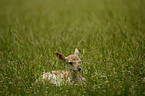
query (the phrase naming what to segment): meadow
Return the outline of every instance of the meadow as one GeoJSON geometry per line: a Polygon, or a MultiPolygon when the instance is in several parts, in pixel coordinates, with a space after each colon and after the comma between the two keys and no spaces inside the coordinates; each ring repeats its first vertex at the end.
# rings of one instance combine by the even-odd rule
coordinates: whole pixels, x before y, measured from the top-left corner
{"type": "Polygon", "coordinates": [[[0,0],[0,96],[34,96],[32,95],[41,96],[109,96],[116,95],[125,96],[141,96],[145,95],[145,32],[145,0],[0,0]],[[39,78],[44,72],[48,72],[52,70],[59,70],[57,69],[67,70],[66,65],[57,58],[54,53],[56,52],[60,52],[67,56],[74,53],[75,48],[78,48],[80,52],[79,56],[82,61],[82,74],[86,79],[86,85],[70,85],[56,86],[48,83],[44,84],[36,84],[35,80],[39,78]]]}

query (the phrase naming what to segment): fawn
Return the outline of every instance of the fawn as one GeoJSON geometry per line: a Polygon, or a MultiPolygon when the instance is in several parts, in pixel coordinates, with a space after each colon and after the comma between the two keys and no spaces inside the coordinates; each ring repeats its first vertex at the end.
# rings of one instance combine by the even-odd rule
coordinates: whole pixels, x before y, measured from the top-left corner
{"type": "Polygon", "coordinates": [[[62,54],[58,52],[55,52],[55,54],[60,60],[65,62],[68,68],[68,71],[64,70],[57,70],[45,73],[42,76],[42,78],[39,78],[37,81],[36,79],[36,83],[38,81],[43,81],[45,80],[50,82],[51,83],[57,85],[55,86],[59,86],[65,84],[81,84],[85,82],[85,77],[84,79],[80,73],[81,73],[81,66],[80,68],[81,61],[79,57],[78,56],[79,52],[77,48],[76,47],[74,54],[72,55],[68,55],[70,56],[66,57],[62,54]]]}

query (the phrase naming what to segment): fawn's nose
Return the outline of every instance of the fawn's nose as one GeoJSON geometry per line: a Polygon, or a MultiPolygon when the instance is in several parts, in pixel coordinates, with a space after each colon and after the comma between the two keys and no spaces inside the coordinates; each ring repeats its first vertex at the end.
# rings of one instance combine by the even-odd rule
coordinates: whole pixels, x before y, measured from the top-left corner
{"type": "Polygon", "coordinates": [[[81,71],[81,67],[78,67],[78,71],[81,71]]]}

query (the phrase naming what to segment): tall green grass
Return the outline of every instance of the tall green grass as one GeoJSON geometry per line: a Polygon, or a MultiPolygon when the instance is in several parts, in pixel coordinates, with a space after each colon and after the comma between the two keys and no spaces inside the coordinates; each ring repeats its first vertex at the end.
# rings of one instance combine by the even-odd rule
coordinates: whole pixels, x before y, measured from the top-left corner
{"type": "Polygon", "coordinates": [[[145,0],[1,0],[0,3],[0,96],[7,95],[46,95],[50,96],[59,95],[83,96],[110,95],[128,95],[132,96],[134,95],[138,96],[145,95],[145,86],[144,88],[145,80],[144,74],[145,72],[145,65],[144,61],[145,51],[145,6],[145,0]],[[56,51],[62,53],[66,56],[73,54],[75,48],[77,48],[81,51],[79,55],[82,61],[82,73],[87,81],[86,85],[80,86],[73,85],[63,86],[58,87],[54,85],[48,83],[44,84],[35,84],[35,80],[39,78],[43,74],[44,70],[48,72],[52,70],[59,70],[57,69],[67,70],[66,65],[62,62],[58,60],[54,54],[56,51]]]}

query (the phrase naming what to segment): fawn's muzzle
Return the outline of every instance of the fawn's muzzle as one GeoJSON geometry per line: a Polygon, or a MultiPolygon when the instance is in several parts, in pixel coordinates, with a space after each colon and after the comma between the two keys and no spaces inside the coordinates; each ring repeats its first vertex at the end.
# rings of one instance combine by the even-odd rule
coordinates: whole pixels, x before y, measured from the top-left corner
{"type": "Polygon", "coordinates": [[[81,71],[81,67],[78,67],[78,71],[81,71]]]}

